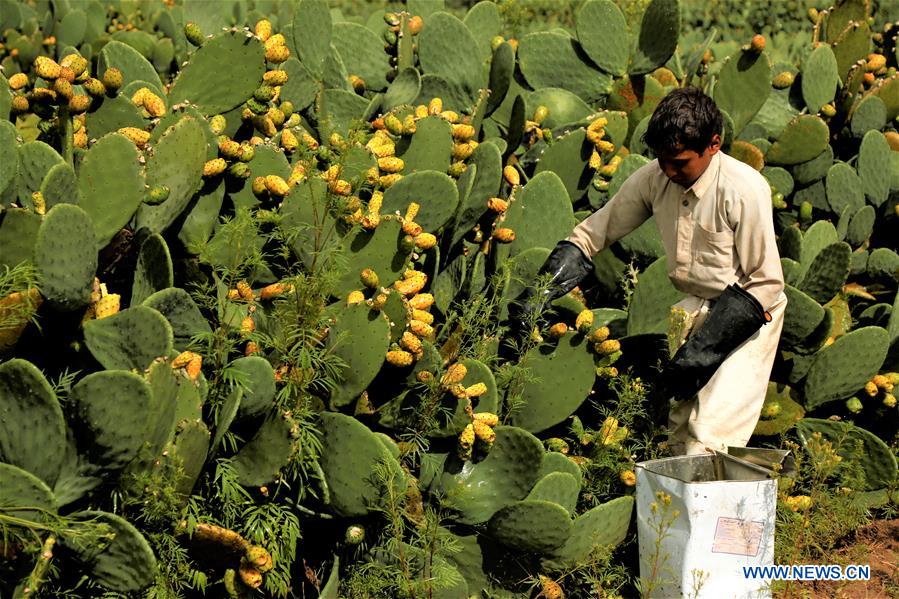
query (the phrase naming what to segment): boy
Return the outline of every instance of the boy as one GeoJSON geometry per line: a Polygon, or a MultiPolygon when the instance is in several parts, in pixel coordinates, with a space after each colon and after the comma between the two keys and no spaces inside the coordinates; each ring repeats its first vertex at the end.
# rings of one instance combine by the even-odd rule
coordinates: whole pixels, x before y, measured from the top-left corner
{"type": "Polygon", "coordinates": [[[662,373],[660,387],[665,397],[681,401],[672,403],[669,413],[669,446],[673,454],[696,454],[711,448],[725,451],[727,446],[746,446],[759,417],[783,324],[786,299],[783,293],[784,281],[773,228],[770,188],[765,178],[751,167],[720,152],[722,116],[712,99],[696,88],[675,89],[661,101],[651,117],[644,140],[658,158],[633,173],[606,205],[579,224],[568,238],[557,245],[539,272],[552,274],[550,286],[540,297],[530,288],[514,318],[520,322],[577,286],[593,269],[592,257],[654,215],[666,253],[669,279],[688,297],[677,305],[688,314],[688,337],[662,373]]]}

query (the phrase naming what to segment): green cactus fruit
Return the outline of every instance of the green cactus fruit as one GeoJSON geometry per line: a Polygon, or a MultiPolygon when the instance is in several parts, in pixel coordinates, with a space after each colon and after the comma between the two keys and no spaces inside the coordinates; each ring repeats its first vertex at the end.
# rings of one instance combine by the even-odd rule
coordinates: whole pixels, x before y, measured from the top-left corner
{"type": "Polygon", "coordinates": [[[772,86],[776,89],[785,89],[791,86],[794,82],[795,78],[793,73],[789,71],[784,71],[779,73],[773,78],[772,82],[772,86]]]}
{"type": "Polygon", "coordinates": [[[170,192],[170,188],[165,185],[155,185],[150,189],[148,194],[145,196],[144,203],[152,205],[157,205],[168,199],[170,192]]]}
{"type": "Polygon", "coordinates": [[[365,540],[365,529],[359,525],[349,525],[345,532],[345,542],[349,545],[359,545],[365,540]]]}
{"type": "Polygon", "coordinates": [[[205,42],[205,37],[199,25],[193,22],[187,22],[184,27],[184,32],[185,36],[190,43],[197,47],[202,47],[205,42]]]}
{"type": "Polygon", "coordinates": [[[846,400],[845,405],[848,411],[854,414],[857,414],[861,412],[863,408],[862,402],[856,397],[852,397],[846,400]]]}
{"type": "Polygon", "coordinates": [[[102,83],[109,92],[115,93],[123,84],[123,75],[120,69],[114,67],[110,67],[105,70],[102,80],[102,83]]]}

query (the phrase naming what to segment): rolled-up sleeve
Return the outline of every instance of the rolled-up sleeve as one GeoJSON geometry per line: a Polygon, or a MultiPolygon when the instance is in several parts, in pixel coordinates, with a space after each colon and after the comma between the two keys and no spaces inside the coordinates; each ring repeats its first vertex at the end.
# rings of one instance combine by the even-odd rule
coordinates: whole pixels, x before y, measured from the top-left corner
{"type": "Polygon", "coordinates": [[[659,168],[652,163],[639,169],[630,176],[611,200],[593,214],[577,225],[567,240],[578,246],[587,256],[592,257],[622,237],[634,230],[652,215],[649,174],[652,167],[659,168]]]}
{"type": "Polygon", "coordinates": [[[746,186],[730,210],[730,218],[734,232],[734,245],[744,277],[741,281],[741,286],[755,297],[766,310],[771,308],[779,297],[784,287],[784,279],[773,224],[773,214],[770,191],[766,183],[746,186]]]}

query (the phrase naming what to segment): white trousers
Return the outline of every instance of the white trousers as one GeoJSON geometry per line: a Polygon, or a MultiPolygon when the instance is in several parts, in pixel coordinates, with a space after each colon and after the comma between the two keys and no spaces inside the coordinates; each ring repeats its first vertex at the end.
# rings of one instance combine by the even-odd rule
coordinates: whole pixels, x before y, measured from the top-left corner
{"type": "MultiPolygon", "coordinates": [[[[769,311],[772,319],[728,356],[705,386],[691,399],[672,403],[669,412],[669,446],[673,455],[705,453],[707,448],[725,452],[728,446],[746,446],[758,422],[783,325],[783,317],[787,302],[785,294],[781,294],[769,311]]],[[[676,304],[692,316],[693,324],[690,334],[700,329],[713,302],[692,296],[676,304]]]]}

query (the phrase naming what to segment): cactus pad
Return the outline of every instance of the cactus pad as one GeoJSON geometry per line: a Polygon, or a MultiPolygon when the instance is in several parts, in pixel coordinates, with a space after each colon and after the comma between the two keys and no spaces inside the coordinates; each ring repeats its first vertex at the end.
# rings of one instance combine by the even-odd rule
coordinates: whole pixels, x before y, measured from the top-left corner
{"type": "Polygon", "coordinates": [[[543,560],[542,565],[552,571],[565,569],[582,562],[591,554],[596,547],[608,545],[615,546],[623,541],[629,529],[634,502],[634,497],[625,496],[617,498],[593,508],[577,517],[574,521],[571,534],[567,541],[548,558],[543,560]]]}
{"type": "Polygon", "coordinates": [[[851,332],[841,337],[818,353],[809,371],[804,388],[805,406],[810,410],[827,403],[848,397],[858,390],[878,372],[887,354],[888,336],[887,331],[879,327],[864,327],[851,332]]]}
{"type": "Polygon", "coordinates": [[[516,550],[530,553],[545,554],[561,546],[568,539],[572,529],[572,521],[567,510],[558,504],[550,501],[526,499],[511,504],[498,510],[490,519],[487,527],[490,535],[508,547],[516,550]]]}
{"type": "Polygon", "coordinates": [[[380,370],[388,350],[390,335],[388,321],[382,313],[372,310],[364,302],[347,307],[338,314],[336,322],[330,328],[327,342],[333,353],[347,363],[347,367],[341,372],[342,380],[332,391],[331,402],[334,406],[348,405],[368,386],[380,370]]]}
{"type": "Polygon", "coordinates": [[[188,292],[181,288],[171,287],[153,293],[143,301],[143,305],[155,310],[164,316],[171,326],[173,333],[173,347],[180,352],[186,350],[190,344],[193,336],[211,332],[211,328],[188,292]]]}
{"type": "Polygon", "coordinates": [[[80,208],[70,204],[59,204],[48,212],[38,230],[34,253],[34,261],[40,271],[42,281],[41,292],[50,305],[59,311],[72,311],[87,305],[90,299],[95,271],[97,267],[96,237],[92,219],[80,208]]]}
{"type": "Polygon", "coordinates": [[[858,490],[874,490],[891,486],[897,478],[897,461],[889,447],[875,435],[864,429],[847,422],[810,418],[806,418],[799,421],[796,426],[801,442],[806,446],[813,433],[819,432],[824,439],[831,441],[837,453],[843,457],[845,463],[851,463],[860,467],[864,475],[863,486],[858,490]]]}
{"type": "Polygon", "coordinates": [[[27,470],[50,486],[54,485],[62,468],[66,442],[66,427],[61,408],[54,392],[41,372],[29,362],[19,359],[12,359],[0,365],[0,460],[27,470]]]}
{"type": "Polygon", "coordinates": [[[145,306],[134,306],[106,318],[87,322],[84,326],[85,343],[95,359],[107,369],[116,369],[129,370],[133,368],[143,372],[155,358],[166,356],[172,351],[173,341],[172,329],[165,317],[155,310],[145,306]]]}

